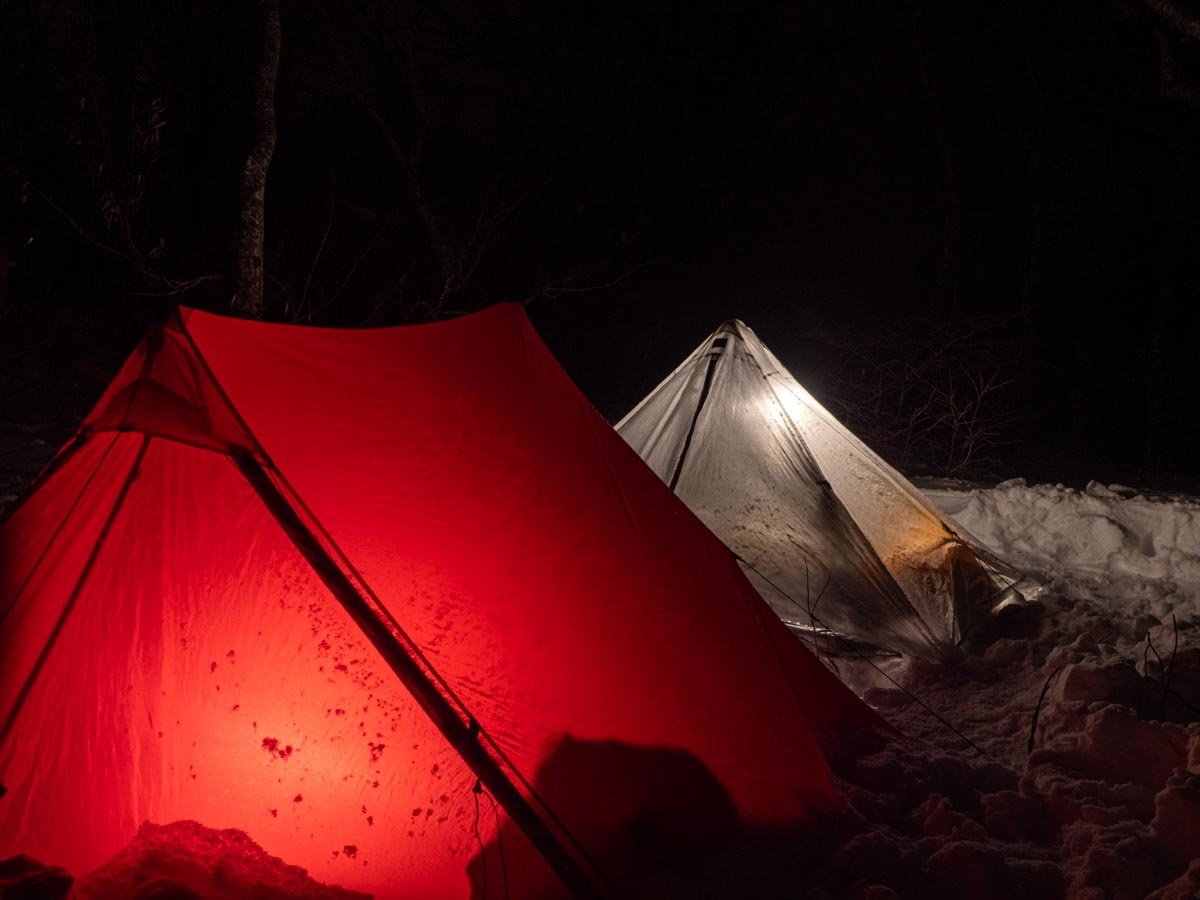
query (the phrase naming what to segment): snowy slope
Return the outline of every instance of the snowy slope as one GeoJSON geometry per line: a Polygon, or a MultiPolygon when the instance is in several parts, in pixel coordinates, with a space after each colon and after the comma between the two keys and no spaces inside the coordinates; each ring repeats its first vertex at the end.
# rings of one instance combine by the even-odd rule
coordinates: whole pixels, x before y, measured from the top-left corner
{"type": "Polygon", "coordinates": [[[1195,617],[1200,611],[1200,497],[1138,494],[1133,488],[1091,482],[1083,492],[1057,485],[1027,485],[1023,479],[1013,479],[991,489],[957,490],[927,486],[925,494],[969,533],[1017,567],[1067,581],[1084,581],[1093,595],[1113,600],[1125,612],[1148,612],[1159,617],[1195,617]]]}
{"type": "Polygon", "coordinates": [[[859,660],[836,660],[839,672],[907,738],[841,772],[855,832],[835,850],[813,897],[896,897],[1192,898],[1200,896],[1200,499],[1183,496],[1144,496],[1126,487],[1092,484],[1084,491],[1014,480],[989,489],[941,484],[923,486],[928,496],[968,533],[1014,564],[1047,578],[1044,613],[1022,613],[1004,623],[1002,636],[983,654],[951,667],[897,659],[880,665],[888,677],[859,660]]]}

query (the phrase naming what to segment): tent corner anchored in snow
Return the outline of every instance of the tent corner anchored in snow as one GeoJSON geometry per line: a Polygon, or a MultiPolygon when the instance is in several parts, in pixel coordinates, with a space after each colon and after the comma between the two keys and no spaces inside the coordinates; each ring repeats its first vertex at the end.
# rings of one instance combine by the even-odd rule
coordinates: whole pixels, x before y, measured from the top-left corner
{"type": "Polygon", "coordinates": [[[787,624],[798,631],[825,630],[881,648],[935,660],[955,656],[960,645],[988,633],[992,611],[1022,602],[1012,585],[1022,576],[1003,562],[959,536],[915,487],[837,421],[794,378],[748,326],[733,319],[716,330],[683,363],[616,425],[616,430],[740,559],[753,585],[787,624]]]}
{"type": "Polygon", "coordinates": [[[566,889],[626,894],[670,864],[681,878],[748,838],[810,824],[837,799],[826,759],[879,721],[799,644],[756,594],[730,555],[578,393],[515,304],[424,326],[349,331],[236,321],[186,309],[151,331],[36,487],[0,524],[0,784],[0,858],[22,852],[82,874],[106,862],[146,820],[242,829],[268,852],[307,869],[313,878],[381,896],[481,896],[489,879],[515,897],[558,896],[566,889]]]}

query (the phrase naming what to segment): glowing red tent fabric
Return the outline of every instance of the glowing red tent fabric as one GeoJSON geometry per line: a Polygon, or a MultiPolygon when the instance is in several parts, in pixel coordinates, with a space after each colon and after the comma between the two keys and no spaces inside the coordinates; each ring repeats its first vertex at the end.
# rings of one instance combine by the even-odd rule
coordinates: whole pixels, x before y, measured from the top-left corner
{"type": "Polygon", "coordinates": [[[34,493],[0,525],[0,729],[0,857],[21,851],[81,873],[106,861],[146,821],[193,819],[213,828],[241,828],[268,851],[326,881],[384,896],[500,896],[501,880],[514,898],[562,893],[562,883],[476,783],[476,776],[427,716],[298,547],[300,531],[318,544],[345,578],[378,600],[420,654],[442,693],[580,867],[605,890],[636,877],[647,826],[703,855],[730,836],[724,832],[686,834],[690,821],[784,828],[836,802],[824,754],[849,730],[876,727],[875,717],[800,646],[748,585],[731,556],[585,401],[536,335],[519,306],[504,305],[448,323],[354,332],[253,323],[185,310],[145,339],[34,493]]]}

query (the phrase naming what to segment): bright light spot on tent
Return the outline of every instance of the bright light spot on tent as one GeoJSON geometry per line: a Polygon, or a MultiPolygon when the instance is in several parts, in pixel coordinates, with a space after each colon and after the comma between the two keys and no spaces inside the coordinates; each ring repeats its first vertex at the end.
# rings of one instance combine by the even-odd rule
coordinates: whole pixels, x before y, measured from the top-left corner
{"type": "Polygon", "coordinates": [[[771,384],[772,390],[763,392],[762,400],[766,413],[780,426],[796,428],[803,433],[819,421],[812,410],[788,389],[776,389],[776,384],[771,384]]]}
{"type": "Polygon", "coordinates": [[[898,581],[910,584],[921,581],[923,573],[940,570],[948,548],[953,546],[951,537],[937,520],[908,498],[905,486],[889,485],[877,466],[867,467],[865,454],[850,444],[844,428],[798,384],[776,385],[762,397],[764,411],[774,422],[803,436],[808,451],[855,522],[872,543],[886,567],[898,581]]]}
{"type": "Polygon", "coordinates": [[[762,391],[758,398],[758,414],[771,421],[787,433],[804,434],[817,424],[818,420],[813,411],[788,390],[776,390],[772,383],[772,390],[762,391]]]}

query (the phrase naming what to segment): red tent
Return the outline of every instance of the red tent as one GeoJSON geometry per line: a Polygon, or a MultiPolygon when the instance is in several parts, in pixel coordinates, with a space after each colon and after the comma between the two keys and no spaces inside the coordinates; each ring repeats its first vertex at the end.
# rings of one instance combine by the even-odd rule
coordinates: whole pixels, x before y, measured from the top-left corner
{"type": "Polygon", "coordinates": [[[21,851],[81,874],[107,860],[146,820],[242,829],[268,851],[326,881],[384,896],[481,896],[481,878],[519,898],[563,891],[560,877],[621,893],[662,861],[698,866],[750,828],[790,828],[837,802],[825,757],[850,730],[875,727],[874,715],[808,655],[746,582],[734,559],[585,401],[516,306],[504,305],[459,320],[423,326],[352,331],[254,323],[183,310],[147,336],[32,494],[0,525],[0,784],[0,858],[21,851]]]}

